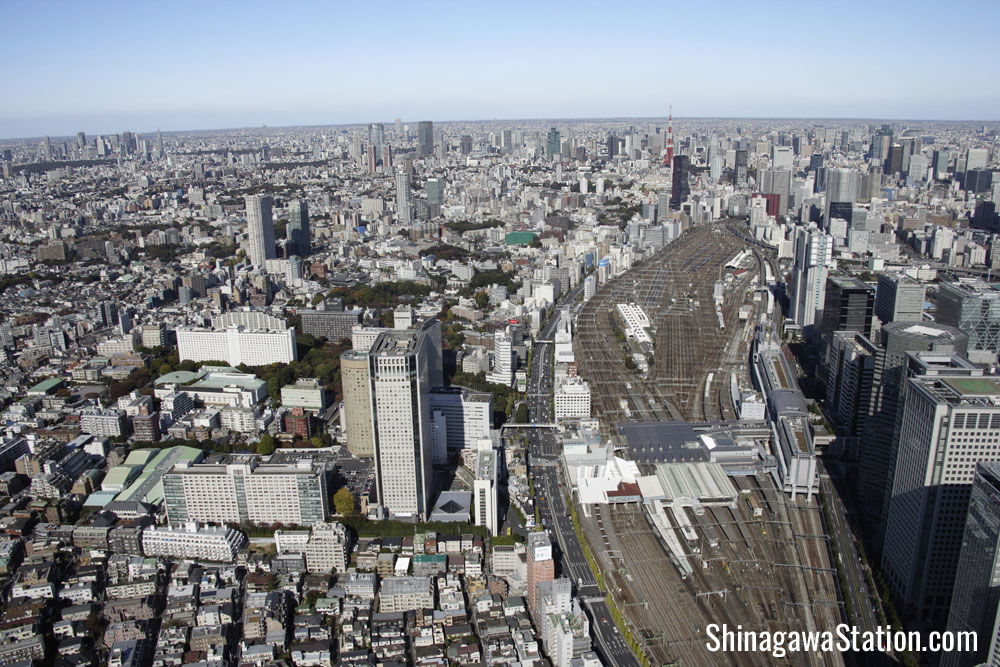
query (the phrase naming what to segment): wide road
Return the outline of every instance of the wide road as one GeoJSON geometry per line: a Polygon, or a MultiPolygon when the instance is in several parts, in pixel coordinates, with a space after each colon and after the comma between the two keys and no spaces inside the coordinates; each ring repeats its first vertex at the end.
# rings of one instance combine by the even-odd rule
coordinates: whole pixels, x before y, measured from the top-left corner
{"type": "MultiPolygon", "coordinates": [[[[594,647],[604,664],[623,667],[638,667],[638,662],[618,630],[586,559],[583,549],[577,538],[563,494],[565,487],[561,479],[561,468],[558,463],[560,449],[556,434],[548,429],[527,429],[530,474],[536,491],[536,501],[543,524],[558,547],[556,553],[561,574],[570,578],[590,617],[594,647]]],[[[553,389],[554,344],[550,343],[535,343],[528,382],[529,421],[533,423],[552,423],[554,419],[552,399],[553,389]]],[[[555,315],[539,333],[538,340],[551,340],[561,314],[557,309],[555,315]]],[[[565,301],[572,304],[581,287],[568,294],[565,301]]]]}

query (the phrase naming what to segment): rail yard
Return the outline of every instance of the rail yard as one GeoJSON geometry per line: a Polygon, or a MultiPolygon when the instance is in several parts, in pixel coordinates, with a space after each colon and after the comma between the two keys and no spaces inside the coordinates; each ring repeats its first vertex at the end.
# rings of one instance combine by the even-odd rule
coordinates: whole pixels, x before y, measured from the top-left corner
{"type": "MultiPolygon", "coordinates": [[[[818,503],[791,500],[776,488],[770,476],[730,477],[738,493],[737,507],[683,508],[685,520],[672,517],[672,527],[680,537],[691,567],[679,567],[651,523],[648,506],[633,502],[589,506],[590,519],[584,521],[584,530],[611,592],[651,665],[762,665],[782,662],[767,653],[712,653],[707,650],[705,628],[712,622],[748,630],[801,631],[832,629],[843,620],[835,573],[818,503]]],[[[592,385],[593,413],[610,437],[619,423],[631,421],[719,421],[737,418],[730,391],[732,378],[746,383],[749,343],[755,323],[774,309],[771,297],[753,299],[754,292],[768,285],[776,274],[774,260],[727,223],[692,227],[659,253],[603,286],[580,311],[574,343],[580,372],[592,385]],[[618,303],[635,303],[647,313],[654,330],[655,360],[645,374],[629,368],[611,317],[618,303]],[[735,256],[748,249],[742,267],[727,266],[735,256]],[[712,288],[730,273],[723,296],[712,288]],[[740,318],[740,308],[750,305],[753,316],[740,318]]],[[[785,657],[787,664],[837,665],[844,659],[836,654],[798,654],[785,657]]]]}

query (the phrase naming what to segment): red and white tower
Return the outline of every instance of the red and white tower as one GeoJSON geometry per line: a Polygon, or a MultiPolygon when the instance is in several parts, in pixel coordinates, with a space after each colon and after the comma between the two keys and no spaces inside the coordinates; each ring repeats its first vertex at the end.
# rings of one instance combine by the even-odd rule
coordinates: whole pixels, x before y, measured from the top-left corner
{"type": "Polygon", "coordinates": [[[671,166],[674,155],[673,133],[672,126],[672,105],[671,103],[668,119],[667,138],[663,164],[666,166],[671,166]]]}

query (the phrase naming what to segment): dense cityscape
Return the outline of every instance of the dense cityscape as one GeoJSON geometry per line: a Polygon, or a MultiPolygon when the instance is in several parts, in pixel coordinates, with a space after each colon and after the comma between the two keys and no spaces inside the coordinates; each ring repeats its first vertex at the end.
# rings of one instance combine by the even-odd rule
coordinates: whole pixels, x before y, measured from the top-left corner
{"type": "Polygon", "coordinates": [[[1000,96],[994,91],[1000,60],[965,55],[995,38],[1000,3],[971,0],[959,13],[918,1],[813,3],[513,2],[172,2],[2,1],[0,56],[7,65],[0,105],[0,664],[16,667],[1000,667],[1000,274],[1000,96]]]}
{"type": "MultiPolygon", "coordinates": [[[[1000,336],[1000,293],[989,281],[998,256],[997,124],[965,123],[657,119],[453,123],[419,122],[62,137],[4,141],[1,155],[3,404],[0,659],[62,665],[445,664],[580,665],[721,664],[705,645],[707,623],[787,630],[882,626],[979,631],[979,654],[953,653],[954,664],[974,664],[993,656],[1000,505],[1000,379],[995,375],[1000,336]]],[[[912,654],[814,652],[796,655],[796,664],[917,664],[912,654]]],[[[726,664],[771,664],[773,655],[727,653],[726,664]]]]}

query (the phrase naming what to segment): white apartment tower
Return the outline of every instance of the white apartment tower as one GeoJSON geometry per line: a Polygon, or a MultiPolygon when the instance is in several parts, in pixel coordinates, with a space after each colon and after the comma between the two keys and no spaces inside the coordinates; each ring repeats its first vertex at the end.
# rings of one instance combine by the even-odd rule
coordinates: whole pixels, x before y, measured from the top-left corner
{"type": "Polygon", "coordinates": [[[486,377],[487,381],[507,386],[512,385],[514,380],[514,358],[511,335],[504,331],[498,331],[494,336],[493,366],[492,370],[486,377]]]}
{"type": "Polygon", "coordinates": [[[814,224],[807,227],[798,227],[795,231],[794,242],[793,291],[791,301],[791,317],[800,328],[812,327],[816,322],[817,311],[822,309],[825,298],[826,281],[829,271],[829,266],[832,261],[832,237],[822,232],[814,224]]]}

